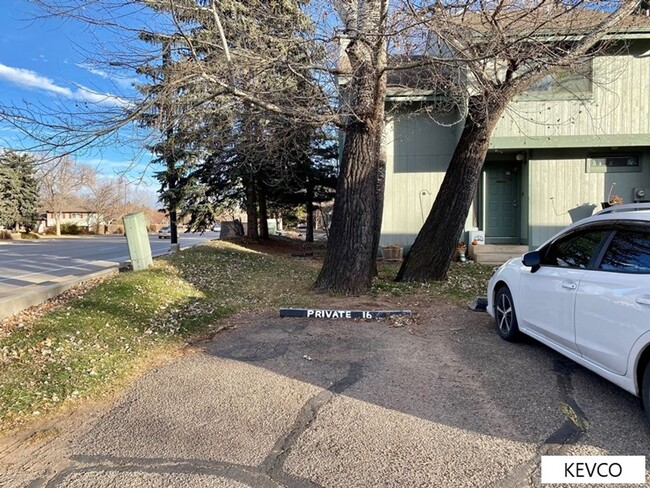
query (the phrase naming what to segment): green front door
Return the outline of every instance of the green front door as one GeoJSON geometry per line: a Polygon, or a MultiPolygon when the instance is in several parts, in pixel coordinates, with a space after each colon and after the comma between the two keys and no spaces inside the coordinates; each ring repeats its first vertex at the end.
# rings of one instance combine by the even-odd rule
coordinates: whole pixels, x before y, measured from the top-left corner
{"type": "Polygon", "coordinates": [[[486,189],[485,228],[486,242],[494,244],[518,244],[520,239],[520,166],[517,162],[497,162],[485,164],[485,171],[486,189]]]}

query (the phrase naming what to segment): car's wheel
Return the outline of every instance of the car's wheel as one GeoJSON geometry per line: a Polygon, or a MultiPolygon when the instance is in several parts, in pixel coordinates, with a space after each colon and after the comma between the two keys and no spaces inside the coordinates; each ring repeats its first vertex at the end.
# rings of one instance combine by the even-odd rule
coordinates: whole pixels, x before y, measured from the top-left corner
{"type": "Polygon", "coordinates": [[[642,401],[647,418],[650,423],[650,360],[646,365],[643,377],[641,395],[642,401]]]}
{"type": "Polygon", "coordinates": [[[158,236],[160,240],[161,238],[162,240],[162,236],[158,236]]]}
{"type": "Polygon", "coordinates": [[[504,339],[508,341],[515,341],[519,335],[519,331],[514,304],[510,290],[507,286],[502,286],[497,292],[495,299],[494,310],[495,321],[499,335],[504,339]]]}

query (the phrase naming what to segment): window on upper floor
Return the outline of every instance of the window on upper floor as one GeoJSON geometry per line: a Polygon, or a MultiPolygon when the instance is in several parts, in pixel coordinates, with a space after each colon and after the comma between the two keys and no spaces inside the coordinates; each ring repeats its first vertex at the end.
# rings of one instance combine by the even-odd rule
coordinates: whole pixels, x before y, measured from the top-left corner
{"type": "Polygon", "coordinates": [[[574,68],[561,69],[553,74],[548,75],[533,85],[525,92],[520,96],[520,100],[570,100],[591,98],[593,91],[593,65],[591,60],[578,65],[574,68]]]}

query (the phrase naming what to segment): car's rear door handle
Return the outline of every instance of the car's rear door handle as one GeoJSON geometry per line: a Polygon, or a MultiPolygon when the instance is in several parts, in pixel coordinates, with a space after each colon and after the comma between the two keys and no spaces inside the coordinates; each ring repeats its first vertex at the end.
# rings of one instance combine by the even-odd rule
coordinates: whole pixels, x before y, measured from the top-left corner
{"type": "Polygon", "coordinates": [[[574,282],[570,281],[564,281],[561,286],[566,289],[573,290],[574,290],[578,287],[577,286],[574,282]]]}
{"type": "Polygon", "coordinates": [[[638,296],[635,301],[640,304],[645,305],[650,305],[650,295],[641,295],[643,296],[638,296]]]}

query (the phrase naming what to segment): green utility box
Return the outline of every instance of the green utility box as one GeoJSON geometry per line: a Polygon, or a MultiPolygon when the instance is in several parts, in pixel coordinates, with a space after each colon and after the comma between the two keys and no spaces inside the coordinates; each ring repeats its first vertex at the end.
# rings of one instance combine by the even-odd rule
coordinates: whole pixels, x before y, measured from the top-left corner
{"type": "Polygon", "coordinates": [[[277,232],[277,219],[267,219],[267,222],[269,235],[275,235],[277,232]]]}
{"type": "Polygon", "coordinates": [[[131,262],[134,271],[144,270],[153,264],[151,248],[144,213],[140,212],[136,212],[124,215],[123,220],[131,262]]]}

